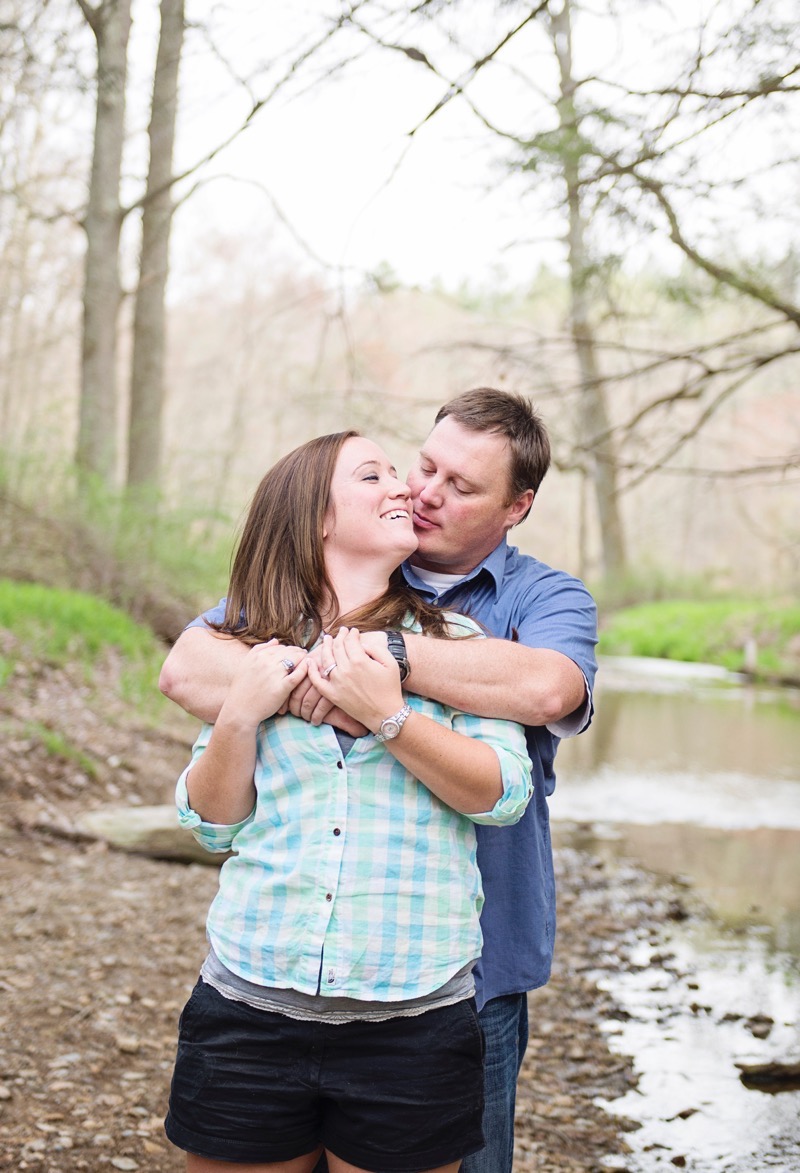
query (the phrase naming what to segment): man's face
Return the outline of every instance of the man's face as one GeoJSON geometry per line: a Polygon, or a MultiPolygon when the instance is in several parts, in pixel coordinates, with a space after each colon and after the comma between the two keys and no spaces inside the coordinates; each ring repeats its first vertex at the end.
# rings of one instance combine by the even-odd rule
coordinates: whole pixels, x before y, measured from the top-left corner
{"type": "Polygon", "coordinates": [[[412,560],[414,564],[434,572],[451,573],[468,573],[496,547],[508,529],[523,516],[534,496],[530,489],[509,504],[510,456],[508,441],[501,435],[466,428],[448,415],[436,425],[425,442],[407,478],[414,509],[414,531],[420,542],[412,560]]]}

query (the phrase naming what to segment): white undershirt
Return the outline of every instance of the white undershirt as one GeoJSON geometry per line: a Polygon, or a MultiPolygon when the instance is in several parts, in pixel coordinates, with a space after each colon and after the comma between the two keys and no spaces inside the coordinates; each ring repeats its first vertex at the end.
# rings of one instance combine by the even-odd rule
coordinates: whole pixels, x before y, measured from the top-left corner
{"type": "Polygon", "coordinates": [[[435,572],[415,566],[412,561],[412,568],[416,576],[439,595],[466,579],[467,574],[452,574],[435,572]]]}

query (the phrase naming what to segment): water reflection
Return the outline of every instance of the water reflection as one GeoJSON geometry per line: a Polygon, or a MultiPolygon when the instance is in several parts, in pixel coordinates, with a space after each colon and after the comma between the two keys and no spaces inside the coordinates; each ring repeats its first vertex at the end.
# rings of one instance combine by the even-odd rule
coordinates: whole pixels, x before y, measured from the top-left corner
{"type": "Polygon", "coordinates": [[[798,783],[798,800],[800,804],[800,700],[793,692],[781,697],[738,689],[683,688],[680,692],[647,692],[648,680],[641,681],[638,689],[620,691],[617,680],[603,681],[601,672],[597,695],[598,711],[590,734],[562,744],[559,754],[561,763],[569,756],[571,771],[595,772],[607,764],[629,771],[643,766],[647,773],[685,771],[694,776],[729,774],[757,779],[786,779],[798,783]]]}
{"type": "Polygon", "coordinates": [[[715,915],[725,926],[735,931],[764,925],[768,930],[763,939],[774,949],[800,957],[800,831],[765,827],[742,830],[659,823],[647,825],[556,824],[554,831],[556,842],[567,834],[571,843],[601,857],[627,855],[658,875],[686,875],[703,901],[712,907],[715,915]]]}
{"type": "Polygon", "coordinates": [[[561,744],[558,761],[559,784],[551,802],[552,819],[585,824],[604,839],[614,836],[613,852],[630,856],[658,873],[687,875],[721,918],[735,928],[765,922],[775,930],[775,947],[800,954],[800,696],[796,693],[762,694],[743,689],[722,689],[686,680],[641,678],[634,691],[629,674],[620,678],[605,663],[598,692],[596,722],[588,734],[561,744]]]}
{"type": "Polygon", "coordinates": [[[561,744],[558,762],[559,785],[551,802],[555,843],[567,841],[604,858],[628,858],[657,873],[685,877],[717,919],[674,926],[671,945],[677,956],[674,981],[663,984],[642,956],[640,968],[614,979],[614,996],[631,1014],[630,1022],[612,1024],[620,1051],[634,1056],[640,1076],[639,1089],[609,1107],[642,1122],[643,1128],[629,1138],[634,1150],[629,1168],[644,1171],[673,1168],[676,1153],[694,1170],[754,1173],[758,1170],[800,1169],[800,1091],[771,1096],[744,1088],[738,1077],[736,1061],[800,1058],[800,694],[714,687],[697,672],[693,678],[676,675],[673,666],[645,676],[604,663],[601,671],[595,725],[588,735],[561,744]],[[775,1020],[767,1038],[755,1038],[746,1027],[747,1016],[762,1014],[775,1020]]]}

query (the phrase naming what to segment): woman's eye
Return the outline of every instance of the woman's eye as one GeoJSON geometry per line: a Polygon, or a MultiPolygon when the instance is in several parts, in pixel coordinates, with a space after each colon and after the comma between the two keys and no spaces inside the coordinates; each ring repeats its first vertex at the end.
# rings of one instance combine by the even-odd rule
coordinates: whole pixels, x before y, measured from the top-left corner
{"type": "Polygon", "coordinates": [[[374,474],[368,474],[362,479],[369,481],[373,481],[377,482],[379,479],[378,475],[373,473],[374,474]]]}

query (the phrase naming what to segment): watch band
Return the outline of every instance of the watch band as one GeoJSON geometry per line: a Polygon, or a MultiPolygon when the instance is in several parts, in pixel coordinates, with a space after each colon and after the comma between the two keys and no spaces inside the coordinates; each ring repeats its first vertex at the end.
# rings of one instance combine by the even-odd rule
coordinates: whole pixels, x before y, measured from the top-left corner
{"type": "Polygon", "coordinates": [[[394,739],[399,733],[412,711],[408,704],[404,704],[401,709],[394,714],[384,719],[381,723],[379,731],[375,735],[376,740],[380,743],[394,739]]]}
{"type": "Polygon", "coordinates": [[[409,675],[410,668],[407,656],[405,641],[402,633],[397,630],[387,630],[386,633],[388,649],[398,664],[400,672],[400,680],[403,684],[409,675]]]}

